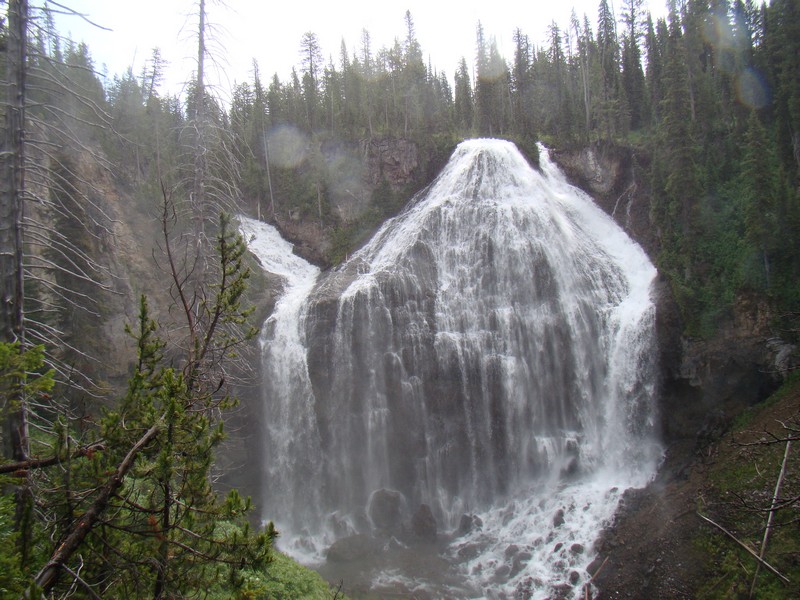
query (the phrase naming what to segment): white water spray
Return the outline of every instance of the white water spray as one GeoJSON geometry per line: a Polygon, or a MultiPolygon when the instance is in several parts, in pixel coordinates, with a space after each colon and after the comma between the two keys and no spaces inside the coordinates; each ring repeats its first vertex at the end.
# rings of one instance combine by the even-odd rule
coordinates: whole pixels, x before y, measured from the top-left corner
{"type": "Polygon", "coordinates": [[[541,147],[541,172],[530,167],[512,143],[495,140],[472,140],[461,144],[438,179],[399,216],[385,224],[369,244],[338,269],[320,276],[304,265],[297,284],[288,285],[267,326],[264,348],[266,439],[265,518],[274,519],[283,532],[284,548],[306,558],[318,557],[337,538],[373,528],[368,502],[377,490],[390,490],[404,498],[405,520],[422,504],[429,506],[441,530],[455,530],[464,514],[477,515],[479,526],[451,542],[448,554],[470,583],[474,596],[543,598],[561,588],[580,594],[596,535],[613,514],[623,490],[644,484],[652,475],[661,450],[654,440],[656,362],[651,284],[656,273],[643,251],[583,193],[569,185],[541,147]]]}

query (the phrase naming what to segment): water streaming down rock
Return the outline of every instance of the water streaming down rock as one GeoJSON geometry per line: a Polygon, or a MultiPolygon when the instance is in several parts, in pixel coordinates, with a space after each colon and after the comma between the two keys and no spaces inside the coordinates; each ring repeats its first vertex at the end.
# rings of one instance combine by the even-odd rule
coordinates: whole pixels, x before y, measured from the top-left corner
{"type": "Polygon", "coordinates": [[[396,218],[386,223],[367,245],[342,266],[315,279],[312,273],[286,293],[270,318],[264,351],[266,443],[265,517],[276,520],[290,549],[314,553],[337,538],[359,531],[397,528],[370,502],[377,496],[399,498],[396,520],[408,523],[419,505],[427,505],[441,530],[455,530],[464,514],[480,514],[483,524],[452,543],[452,556],[488,596],[527,589],[534,598],[559,584],[581,586],[593,541],[604,520],[611,517],[622,489],[644,483],[651,475],[660,452],[654,440],[656,363],[650,286],[656,272],[643,253],[586,195],[569,185],[541,148],[541,170],[532,169],[511,142],[473,139],[460,144],[440,176],[396,218]]]}

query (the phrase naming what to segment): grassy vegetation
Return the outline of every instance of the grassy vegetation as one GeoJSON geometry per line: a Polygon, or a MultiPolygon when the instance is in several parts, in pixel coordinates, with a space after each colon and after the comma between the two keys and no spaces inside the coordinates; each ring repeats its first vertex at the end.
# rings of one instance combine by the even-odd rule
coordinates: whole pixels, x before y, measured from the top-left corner
{"type": "MultiPolygon", "coordinates": [[[[719,455],[706,474],[710,488],[698,501],[700,512],[710,516],[756,552],[760,552],[767,518],[787,444],[780,440],[788,435],[782,424],[797,424],[800,416],[800,373],[796,373],[767,401],[748,411],[738,419],[732,431],[731,441],[720,444],[719,455]]],[[[777,510],[763,558],[791,581],[787,585],[763,567],[758,577],[753,598],[767,600],[800,597],[800,522],[797,518],[797,502],[787,502],[800,495],[800,453],[792,447],[779,497],[784,504],[777,510]]],[[[705,557],[707,577],[696,593],[696,598],[711,600],[748,597],[755,573],[756,559],[718,530],[708,527],[693,542],[700,555],[705,557]]]]}
{"type": "MultiPolygon", "coordinates": [[[[287,556],[274,550],[271,554],[271,562],[266,570],[246,569],[243,574],[245,582],[243,587],[235,597],[240,600],[293,600],[301,598],[305,600],[330,600],[335,597],[339,600],[346,600],[345,596],[331,589],[329,585],[315,572],[300,565],[287,556]]],[[[226,600],[232,598],[229,588],[221,586],[209,595],[209,600],[226,600]]]]}

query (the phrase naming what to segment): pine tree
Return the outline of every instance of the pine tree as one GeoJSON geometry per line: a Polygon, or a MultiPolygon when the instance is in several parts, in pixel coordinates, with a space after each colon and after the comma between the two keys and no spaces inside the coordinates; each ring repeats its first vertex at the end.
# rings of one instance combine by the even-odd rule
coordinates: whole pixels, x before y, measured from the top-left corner
{"type": "Polygon", "coordinates": [[[675,296],[686,318],[700,314],[697,298],[696,245],[701,235],[699,208],[703,192],[697,158],[697,148],[690,113],[690,96],[687,78],[685,50],[679,17],[674,12],[670,17],[670,26],[663,82],[664,96],[659,107],[661,118],[657,137],[653,145],[654,187],[653,220],[659,225],[662,245],[658,267],[670,277],[675,296]]]}
{"type": "Polygon", "coordinates": [[[302,95],[305,107],[305,128],[309,133],[314,131],[319,110],[320,76],[322,72],[322,54],[317,35],[311,31],[303,34],[300,46],[302,71],[302,95]]]}
{"type": "Polygon", "coordinates": [[[654,24],[652,20],[648,14],[646,38],[647,64],[646,78],[648,99],[648,104],[651,110],[651,124],[657,124],[660,119],[660,106],[663,95],[663,76],[667,42],[669,35],[666,20],[660,19],[654,24]]]}
{"type": "Polygon", "coordinates": [[[776,0],[770,4],[767,16],[767,27],[770,34],[767,45],[774,93],[774,109],[778,139],[779,157],[787,172],[792,174],[795,186],[800,180],[800,57],[797,51],[797,41],[800,37],[800,5],[794,0],[776,0]]]}
{"type": "Polygon", "coordinates": [[[617,134],[626,132],[627,113],[621,97],[619,61],[619,47],[617,41],[615,16],[606,0],[601,0],[598,11],[597,51],[598,55],[597,67],[598,71],[599,87],[597,108],[598,126],[602,136],[609,140],[614,138],[617,134]]]}
{"type": "MultiPolygon", "coordinates": [[[[19,343],[24,351],[25,333],[25,322],[23,316],[24,291],[23,248],[23,206],[26,182],[25,156],[27,49],[29,12],[27,0],[10,0],[8,10],[8,32],[6,47],[6,93],[4,137],[0,161],[0,250],[0,341],[8,343],[19,343]]],[[[25,403],[14,399],[17,408],[6,415],[4,457],[23,461],[28,455],[27,411],[25,403]]]]}
{"type": "Polygon", "coordinates": [[[593,41],[587,20],[582,29],[574,9],[571,16],[571,26],[577,46],[575,57],[579,76],[579,84],[583,118],[582,136],[584,140],[588,140],[592,125],[592,89],[590,83],[590,60],[592,53],[593,41]]]}
{"type": "Polygon", "coordinates": [[[646,122],[646,105],[645,78],[641,62],[640,39],[642,31],[643,0],[624,0],[623,5],[623,17],[627,30],[622,42],[622,84],[627,104],[630,109],[630,127],[635,130],[640,128],[646,122]]]}
{"type": "Polygon", "coordinates": [[[772,151],[767,139],[766,132],[755,111],[751,111],[745,141],[745,152],[742,168],[741,179],[742,183],[741,196],[744,207],[745,236],[748,243],[761,257],[764,279],[767,289],[770,285],[770,251],[775,242],[774,233],[778,225],[776,217],[777,199],[776,176],[777,170],[772,159],[772,151]]]}
{"type": "Polygon", "coordinates": [[[469,133],[472,127],[474,116],[474,103],[471,83],[468,69],[466,59],[462,57],[459,66],[459,68],[455,75],[455,95],[454,99],[455,123],[458,131],[469,133]]]}
{"type": "Polygon", "coordinates": [[[220,415],[233,404],[226,392],[226,363],[256,331],[245,324],[250,310],[241,303],[249,272],[242,259],[246,248],[240,236],[231,233],[228,218],[221,218],[217,240],[218,263],[212,289],[198,313],[188,303],[185,281],[176,265],[167,228],[165,243],[169,268],[187,326],[188,340],[170,349],[158,335],[158,325],[151,319],[146,299],[142,297],[137,325],[129,329],[137,344],[137,362],[125,397],[118,407],[107,411],[99,424],[103,450],[71,466],[71,485],[54,488],[40,503],[56,515],[53,552],[34,580],[47,593],[77,584],[102,596],[167,598],[204,593],[223,580],[233,589],[241,583],[238,574],[245,566],[264,567],[275,532],[271,525],[259,534],[252,533],[244,517],[250,505],[234,491],[221,500],[210,484],[214,451],[224,436],[220,415]],[[77,560],[82,564],[80,578],[73,577],[78,569],[70,566],[77,560]],[[169,361],[165,356],[166,349],[175,356],[169,361]]]}

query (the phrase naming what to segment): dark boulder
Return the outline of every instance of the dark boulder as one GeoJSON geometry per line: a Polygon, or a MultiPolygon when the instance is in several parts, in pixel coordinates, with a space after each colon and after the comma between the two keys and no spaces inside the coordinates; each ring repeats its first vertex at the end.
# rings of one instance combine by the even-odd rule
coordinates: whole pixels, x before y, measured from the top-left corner
{"type": "Polygon", "coordinates": [[[379,541],[370,536],[362,534],[356,534],[336,541],[327,551],[326,557],[329,562],[351,562],[361,560],[376,553],[381,551],[381,545],[379,541]]]}
{"type": "Polygon", "coordinates": [[[403,509],[405,504],[405,500],[402,494],[395,490],[384,489],[376,490],[370,497],[368,509],[368,515],[375,529],[387,533],[397,533],[402,531],[403,515],[403,509]]]}
{"type": "Polygon", "coordinates": [[[418,509],[412,517],[411,526],[413,532],[416,537],[428,541],[435,541],[437,537],[437,523],[430,507],[426,504],[421,504],[418,509]]]}

